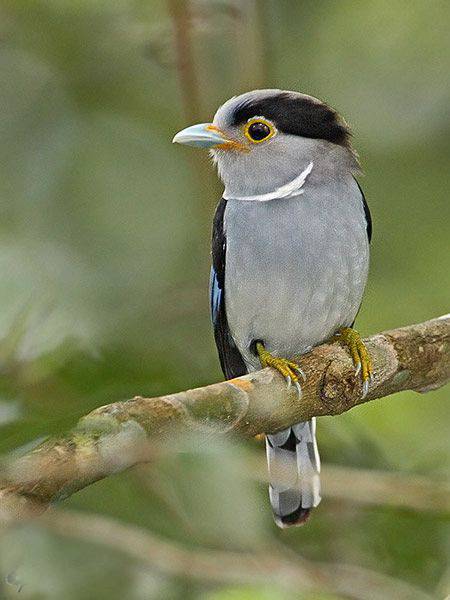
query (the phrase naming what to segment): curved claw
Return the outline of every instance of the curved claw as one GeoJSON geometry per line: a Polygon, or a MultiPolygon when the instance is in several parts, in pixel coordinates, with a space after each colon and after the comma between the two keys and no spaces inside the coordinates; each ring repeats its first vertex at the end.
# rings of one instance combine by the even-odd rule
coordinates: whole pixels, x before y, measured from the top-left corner
{"type": "Polygon", "coordinates": [[[370,378],[363,381],[362,392],[362,398],[364,399],[366,397],[369,390],[369,384],[370,378]]]}
{"type": "Polygon", "coordinates": [[[361,375],[362,383],[362,398],[365,398],[369,390],[369,387],[373,380],[372,361],[367,349],[358,332],[351,328],[345,327],[340,329],[335,336],[348,347],[355,367],[355,376],[361,375]]]}
{"type": "Polygon", "coordinates": [[[262,367],[271,367],[277,370],[284,378],[287,384],[289,390],[294,383],[299,399],[302,393],[299,381],[299,375],[306,381],[306,376],[300,367],[293,361],[285,358],[275,357],[266,350],[261,342],[257,342],[256,348],[260,361],[262,367]]]}
{"type": "Polygon", "coordinates": [[[306,376],[304,372],[299,366],[296,366],[292,368],[301,376],[304,381],[306,381],[306,376]]]}

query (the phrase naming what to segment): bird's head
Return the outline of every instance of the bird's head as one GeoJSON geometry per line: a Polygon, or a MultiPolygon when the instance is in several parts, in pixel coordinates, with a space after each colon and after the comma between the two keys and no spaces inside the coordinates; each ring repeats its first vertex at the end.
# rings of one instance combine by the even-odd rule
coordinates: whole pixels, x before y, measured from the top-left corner
{"type": "Polygon", "coordinates": [[[297,92],[268,89],[248,92],[227,101],[217,111],[212,122],[190,126],[175,135],[172,142],[209,149],[224,183],[227,197],[249,197],[255,194],[268,195],[275,188],[285,186],[303,172],[314,171],[314,176],[331,177],[336,176],[336,170],[350,173],[356,171],[358,167],[356,156],[351,146],[349,127],[336,111],[318,99],[297,92]]]}

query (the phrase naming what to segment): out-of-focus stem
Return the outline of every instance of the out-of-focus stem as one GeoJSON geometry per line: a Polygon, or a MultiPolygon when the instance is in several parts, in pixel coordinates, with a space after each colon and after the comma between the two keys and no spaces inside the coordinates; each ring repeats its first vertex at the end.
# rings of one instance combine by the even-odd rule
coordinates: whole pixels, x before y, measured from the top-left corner
{"type": "Polygon", "coordinates": [[[293,559],[280,551],[279,547],[265,548],[264,552],[256,551],[252,554],[213,550],[188,549],[157,537],[150,532],[133,525],[120,523],[104,516],[64,511],[54,511],[44,516],[40,523],[55,533],[114,548],[151,568],[172,576],[187,578],[213,583],[268,585],[276,585],[290,592],[328,592],[356,600],[385,600],[389,598],[400,600],[431,600],[431,596],[407,583],[364,568],[336,563],[315,563],[302,559],[293,559]]]}
{"type": "Polygon", "coordinates": [[[174,27],[174,36],[176,52],[176,61],[185,115],[188,121],[194,123],[198,117],[201,107],[194,61],[191,36],[192,18],[189,0],[168,0],[168,4],[174,27]]]}

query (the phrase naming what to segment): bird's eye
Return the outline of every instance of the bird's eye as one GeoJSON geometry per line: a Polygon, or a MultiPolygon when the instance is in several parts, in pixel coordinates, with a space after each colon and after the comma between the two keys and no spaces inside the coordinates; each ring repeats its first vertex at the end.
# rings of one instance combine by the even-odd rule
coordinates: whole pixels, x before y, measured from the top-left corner
{"type": "Polygon", "coordinates": [[[270,129],[268,125],[262,122],[255,122],[250,125],[248,129],[248,133],[251,138],[255,141],[260,141],[264,139],[270,135],[270,129]]]}
{"type": "Polygon", "coordinates": [[[250,120],[247,123],[244,130],[244,133],[247,138],[254,143],[258,143],[262,142],[266,140],[274,135],[276,130],[272,124],[266,120],[258,117],[250,120]]]}

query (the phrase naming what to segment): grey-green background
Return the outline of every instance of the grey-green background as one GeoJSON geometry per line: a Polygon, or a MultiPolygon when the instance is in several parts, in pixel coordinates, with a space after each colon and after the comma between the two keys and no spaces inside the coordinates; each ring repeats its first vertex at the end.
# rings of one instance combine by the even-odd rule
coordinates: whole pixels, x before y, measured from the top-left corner
{"type": "MultiPolygon", "coordinates": [[[[206,155],[170,144],[174,133],[190,123],[209,120],[219,104],[231,96],[258,86],[300,90],[327,100],[350,121],[365,173],[361,180],[374,220],[370,278],[357,327],[366,334],[448,313],[449,286],[449,126],[450,8],[447,1],[293,1],[0,0],[0,369],[0,452],[5,453],[73,425],[81,415],[99,405],[138,394],[156,395],[217,381],[221,377],[210,328],[207,298],[210,224],[221,189],[206,155]]],[[[136,524],[170,544],[197,551],[282,552],[283,556],[359,566],[406,581],[436,598],[444,598],[448,591],[448,514],[373,506],[325,498],[307,527],[282,533],[272,524],[265,486],[249,479],[245,466],[252,457],[262,459],[263,448],[255,444],[225,444],[213,439],[160,459],[156,464],[102,481],[64,502],[64,507],[108,516],[122,523],[136,524]]],[[[115,547],[55,535],[39,524],[24,527],[0,539],[0,571],[18,577],[23,589],[0,582],[0,598],[47,599],[275,599],[287,597],[286,589],[255,564],[258,582],[206,582],[187,573],[176,577],[160,566],[146,564],[115,547]]],[[[405,393],[366,405],[340,417],[319,419],[318,436],[323,462],[441,479],[449,475],[448,388],[424,396],[405,393]]],[[[355,582],[356,599],[363,596],[364,582],[355,582]]],[[[298,590],[292,598],[320,598],[298,590]]]]}

